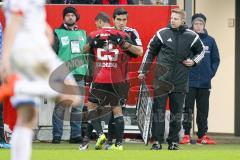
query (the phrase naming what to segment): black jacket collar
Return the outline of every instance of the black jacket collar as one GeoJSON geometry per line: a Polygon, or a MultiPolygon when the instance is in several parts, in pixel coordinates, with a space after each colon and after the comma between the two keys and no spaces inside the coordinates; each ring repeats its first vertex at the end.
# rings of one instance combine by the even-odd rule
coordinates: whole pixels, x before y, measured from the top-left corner
{"type": "Polygon", "coordinates": [[[185,25],[181,25],[179,28],[172,28],[171,24],[168,24],[168,29],[169,27],[172,31],[177,32],[184,32],[187,28],[188,30],[188,26],[184,24],[185,25]]]}
{"type": "Polygon", "coordinates": [[[60,27],[60,29],[70,30],[74,31],[78,30],[78,26],[76,25],[74,25],[73,29],[70,29],[67,25],[63,23],[60,27]]]}

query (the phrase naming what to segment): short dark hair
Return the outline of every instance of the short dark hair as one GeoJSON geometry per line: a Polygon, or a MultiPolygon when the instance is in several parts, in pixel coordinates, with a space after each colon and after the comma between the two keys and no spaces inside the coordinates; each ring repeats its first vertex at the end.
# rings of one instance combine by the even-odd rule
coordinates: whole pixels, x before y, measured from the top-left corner
{"type": "Polygon", "coordinates": [[[110,17],[108,16],[109,15],[104,12],[100,12],[96,15],[95,19],[95,21],[100,20],[101,20],[106,23],[110,23],[110,17]]]}
{"type": "Polygon", "coordinates": [[[117,15],[127,15],[128,18],[128,13],[124,8],[120,7],[121,8],[116,8],[113,13],[113,19],[115,19],[117,15]]]}

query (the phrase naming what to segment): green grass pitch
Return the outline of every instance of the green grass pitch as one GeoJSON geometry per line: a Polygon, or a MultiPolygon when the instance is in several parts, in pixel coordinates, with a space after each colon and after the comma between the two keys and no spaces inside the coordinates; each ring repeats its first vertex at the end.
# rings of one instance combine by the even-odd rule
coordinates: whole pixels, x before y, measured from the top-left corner
{"type": "MultiPolygon", "coordinates": [[[[78,145],[76,145],[65,143],[58,144],[44,143],[33,143],[33,149],[32,160],[240,160],[240,144],[230,144],[204,145],[182,145],[181,150],[177,151],[167,151],[167,145],[163,145],[164,149],[160,151],[149,151],[150,146],[146,146],[142,144],[124,143],[124,151],[111,151],[101,150],[95,151],[93,148],[94,144],[91,144],[88,151],[78,151],[78,145]]],[[[0,160],[10,160],[10,151],[5,149],[0,149],[0,160]]]]}

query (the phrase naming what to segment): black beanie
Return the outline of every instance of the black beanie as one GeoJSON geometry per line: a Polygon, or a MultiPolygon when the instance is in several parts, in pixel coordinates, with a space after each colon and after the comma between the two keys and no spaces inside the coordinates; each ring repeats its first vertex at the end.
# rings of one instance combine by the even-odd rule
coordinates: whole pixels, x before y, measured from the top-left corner
{"type": "Polygon", "coordinates": [[[206,20],[207,20],[205,15],[201,13],[197,13],[193,15],[192,18],[192,26],[194,22],[198,20],[199,21],[203,22],[204,26],[206,24],[206,20]]]}
{"type": "Polygon", "coordinates": [[[77,21],[80,19],[80,15],[78,14],[77,9],[71,6],[67,6],[69,7],[65,7],[63,11],[63,20],[65,16],[65,15],[69,13],[71,13],[75,14],[76,18],[76,22],[77,21]]]}

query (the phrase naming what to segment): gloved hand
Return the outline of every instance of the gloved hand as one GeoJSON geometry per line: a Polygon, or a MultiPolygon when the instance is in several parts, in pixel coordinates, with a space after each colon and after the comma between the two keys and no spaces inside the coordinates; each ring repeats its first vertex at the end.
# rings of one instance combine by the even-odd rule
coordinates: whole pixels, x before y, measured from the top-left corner
{"type": "Polygon", "coordinates": [[[98,35],[94,38],[93,39],[91,45],[95,48],[103,48],[106,42],[106,40],[101,39],[100,35],[98,35]]]}
{"type": "Polygon", "coordinates": [[[111,34],[108,38],[108,39],[111,43],[119,45],[121,47],[123,47],[124,43],[126,42],[124,38],[119,34],[115,35],[111,34]]]}

